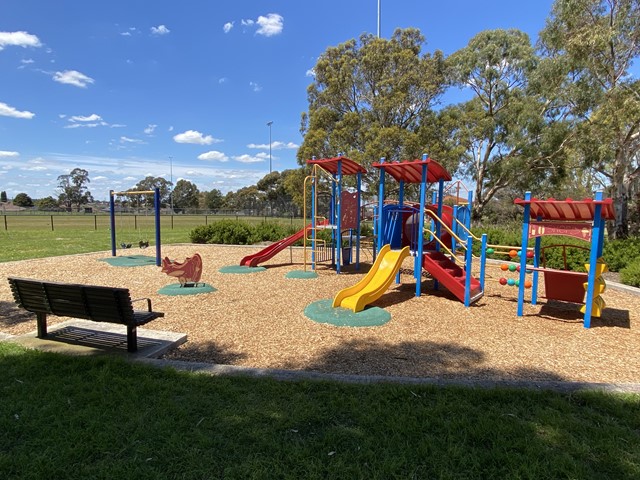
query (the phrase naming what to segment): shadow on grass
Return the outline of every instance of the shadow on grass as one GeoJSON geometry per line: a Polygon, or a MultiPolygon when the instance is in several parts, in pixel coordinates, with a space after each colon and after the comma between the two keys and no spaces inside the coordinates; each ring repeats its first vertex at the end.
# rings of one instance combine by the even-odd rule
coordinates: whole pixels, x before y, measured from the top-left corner
{"type": "MultiPolygon", "coordinates": [[[[43,353],[0,344],[0,386],[4,395],[0,408],[0,465],[7,478],[20,478],[28,467],[34,478],[343,478],[385,479],[390,478],[637,478],[640,473],[640,445],[637,435],[640,424],[640,404],[637,397],[589,393],[560,394],[517,390],[483,390],[412,385],[348,385],[326,382],[277,382],[272,380],[235,377],[211,377],[131,364],[109,358],[81,358],[43,353]]],[[[461,360],[471,367],[478,359],[473,351],[426,344],[413,353],[431,353],[434,361],[444,362],[461,360]]]]}

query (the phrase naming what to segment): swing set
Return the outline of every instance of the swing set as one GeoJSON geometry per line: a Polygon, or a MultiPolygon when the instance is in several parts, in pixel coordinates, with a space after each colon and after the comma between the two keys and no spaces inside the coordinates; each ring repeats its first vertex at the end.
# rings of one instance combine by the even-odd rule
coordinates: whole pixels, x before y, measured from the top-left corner
{"type": "MultiPolygon", "coordinates": [[[[151,191],[130,191],[120,192],[110,191],[110,218],[111,242],[112,256],[117,256],[116,226],[115,205],[115,196],[121,196],[150,195],[151,193],[154,197],[155,234],[156,254],[156,266],[161,266],[162,262],[161,252],[160,203],[160,198],[159,187],[151,191]]],[[[138,244],[139,248],[143,249],[149,246],[149,240],[140,238],[138,244]]],[[[119,245],[124,249],[131,248],[132,243],[123,241],[119,245]]]]}

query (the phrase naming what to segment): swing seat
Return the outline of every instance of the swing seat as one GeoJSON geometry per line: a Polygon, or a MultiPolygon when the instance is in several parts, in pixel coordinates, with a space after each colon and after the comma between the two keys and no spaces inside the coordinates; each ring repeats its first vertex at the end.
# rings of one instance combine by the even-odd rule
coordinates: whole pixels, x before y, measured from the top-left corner
{"type": "Polygon", "coordinates": [[[144,249],[148,247],[149,247],[149,241],[144,241],[140,240],[139,243],[139,247],[140,249],[144,249]]]}
{"type": "Polygon", "coordinates": [[[131,248],[132,244],[130,243],[124,243],[124,242],[120,244],[121,246],[121,248],[126,249],[131,248]]]}

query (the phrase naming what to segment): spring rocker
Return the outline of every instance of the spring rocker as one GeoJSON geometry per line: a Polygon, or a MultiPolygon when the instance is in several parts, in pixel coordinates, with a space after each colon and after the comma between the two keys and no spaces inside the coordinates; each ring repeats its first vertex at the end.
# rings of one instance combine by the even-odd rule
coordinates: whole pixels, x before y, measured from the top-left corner
{"type": "MultiPolygon", "coordinates": [[[[525,277],[527,270],[532,271],[531,305],[536,305],[539,272],[542,272],[545,284],[545,295],[547,299],[582,304],[583,322],[584,328],[590,328],[591,317],[599,317],[606,305],[601,296],[607,286],[601,274],[607,271],[607,267],[602,258],[604,238],[604,221],[616,219],[612,199],[603,199],[603,192],[596,192],[595,199],[574,200],[570,199],[563,200],[531,198],[531,192],[526,192],[524,199],[516,199],[515,204],[524,207],[524,217],[522,233],[522,251],[527,251],[529,239],[534,239],[533,258],[533,266],[527,265],[527,255],[521,255],[517,316],[523,316],[525,291],[525,277]],[[579,239],[589,244],[589,263],[584,265],[588,273],[548,268],[539,265],[545,251],[541,247],[541,236],[566,236],[579,239]]],[[[559,247],[566,249],[568,245],[552,245],[544,248],[559,247]]]]}

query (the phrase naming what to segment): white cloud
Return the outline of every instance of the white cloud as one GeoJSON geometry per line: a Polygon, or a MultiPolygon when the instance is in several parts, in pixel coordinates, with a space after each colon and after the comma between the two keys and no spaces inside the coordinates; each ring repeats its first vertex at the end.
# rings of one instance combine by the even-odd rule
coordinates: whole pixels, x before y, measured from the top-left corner
{"type": "Polygon", "coordinates": [[[43,46],[37,36],[24,31],[17,31],[15,32],[0,32],[0,51],[4,49],[7,46],[19,46],[24,48],[29,47],[38,47],[43,46]]]}
{"type": "Polygon", "coordinates": [[[22,58],[21,63],[25,65],[34,63],[34,60],[32,59],[23,59],[22,58]]]}
{"type": "Polygon", "coordinates": [[[215,151],[210,151],[202,154],[197,157],[200,160],[217,161],[222,162],[226,162],[230,159],[224,153],[217,151],[213,150],[215,151]]]}
{"type": "Polygon", "coordinates": [[[98,120],[102,120],[102,117],[94,113],[88,116],[74,116],[70,117],[69,121],[76,122],[76,121],[81,122],[94,122],[98,120]]]}
{"type": "Polygon", "coordinates": [[[233,28],[234,24],[234,22],[228,22],[223,25],[223,29],[224,33],[229,33],[229,31],[233,28]]]}
{"type": "MultiPolygon", "coordinates": [[[[69,123],[63,127],[67,129],[82,128],[93,128],[101,126],[109,126],[109,124],[103,120],[101,116],[94,113],[87,116],[75,115],[68,118],[69,123]]],[[[58,115],[62,118],[66,118],[66,115],[58,115]]]]}
{"type": "Polygon", "coordinates": [[[218,80],[219,85],[220,84],[223,84],[227,82],[228,82],[228,78],[224,77],[223,77],[218,80]]]}
{"type": "Polygon", "coordinates": [[[284,20],[282,16],[274,13],[270,13],[265,16],[259,16],[256,23],[260,26],[259,27],[256,33],[260,35],[263,35],[268,37],[282,33],[284,20]]]}
{"type": "Polygon", "coordinates": [[[265,155],[268,159],[268,155],[267,155],[263,153],[260,153],[252,157],[251,155],[245,154],[238,156],[234,156],[233,159],[239,162],[244,163],[253,163],[264,162],[266,158],[265,159],[265,155]]]}
{"type": "Polygon", "coordinates": [[[176,143],[184,143],[191,144],[208,145],[221,142],[222,140],[213,138],[211,135],[205,135],[200,132],[192,130],[189,130],[182,133],[175,135],[173,138],[176,143]]]}
{"type": "MultiPolygon", "coordinates": [[[[299,145],[292,142],[285,143],[278,141],[273,141],[271,145],[272,150],[289,149],[295,149],[299,148],[299,145]]],[[[269,144],[252,144],[247,145],[248,148],[255,149],[269,149],[269,144]]]]}
{"type": "Polygon", "coordinates": [[[155,35],[165,35],[171,32],[170,31],[165,25],[160,25],[156,27],[151,27],[151,33],[155,35]]]}
{"type": "Polygon", "coordinates": [[[152,135],[154,132],[157,126],[158,125],[153,124],[150,124],[144,129],[144,133],[148,135],[152,135]]]}
{"type": "Polygon", "coordinates": [[[249,84],[253,90],[255,92],[259,92],[262,90],[262,86],[261,86],[256,82],[249,82],[249,84]]]}
{"type": "Polygon", "coordinates": [[[84,88],[89,84],[93,84],[95,80],[80,72],[73,70],[67,70],[63,72],[55,72],[53,79],[55,81],[64,84],[68,84],[83,88],[84,88]]]}
{"type": "Polygon", "coordinates": [[[241,25],[244,26],[250,26],[254,25],[255,22],[253,20],[249,19],[242,19],[241,21],[241,25]]]}
{"type": "Polygon", "coordinates": [[[314,69],[312,68],[313,69],[308,69],[305,74],[305,76],[310,77],[315,77],[316,74],[314,69]]]}
{"type": "Polygon", "coordinates": [[[3,157],[15,157],[19,156],[19,153],[14,151],[1,151],[0,149],[0,158],[3,157]]]}
{"type": "Polygon", "coordinates": [[[145,142],[139,139],[135,139],[124,136],[121,136],[120,139],[120,143],[127,143],[144,144],[145,142]]]}
{"type": "Polygon", "coordinates": [[[0,102],[0,116],[5,116],[17,118],[30,119],[36,115],[34,113],[27,111],[19,111],[3,102],[0,102]]]}
{"type": "Polygon", "coordinates": [[[109,178],[105,176],[97,176],[91,179],[94,181],[105,180],[106,180],[109,178]]]}

